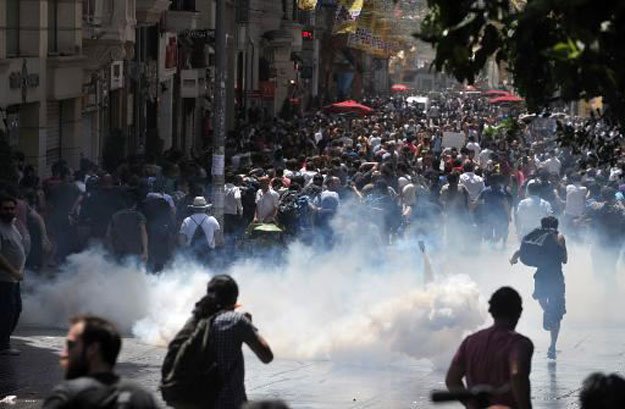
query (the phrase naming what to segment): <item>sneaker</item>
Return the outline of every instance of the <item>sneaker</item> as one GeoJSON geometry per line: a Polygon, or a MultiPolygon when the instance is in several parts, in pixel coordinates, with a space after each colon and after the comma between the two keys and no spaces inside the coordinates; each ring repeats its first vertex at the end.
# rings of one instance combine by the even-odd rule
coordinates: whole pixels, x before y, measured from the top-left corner
{"type": "Polygon", "coordinates": [[[0,350],[0,355],[7,356],[19,356],[21,353],[21,351],[17,349],[8,347],[10,348],[7,348],[0,350]]]}
{"type": "Polygon", "coordinates": [[[552,347],[550,347],[547,352],[547,358],[550,359],[555,360],[556,358],[556,349],[552,347]]]}

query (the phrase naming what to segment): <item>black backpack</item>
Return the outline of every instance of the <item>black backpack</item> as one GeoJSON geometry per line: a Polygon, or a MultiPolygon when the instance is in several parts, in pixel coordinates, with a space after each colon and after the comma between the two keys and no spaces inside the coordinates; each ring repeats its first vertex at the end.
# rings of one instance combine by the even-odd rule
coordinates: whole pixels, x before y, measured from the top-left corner
{"type": "Polygon", "coordinates": [[[164,401],[171,407],[186,406],[202,408],[213,408],[223,384],[216,358],[216,353],[212,345],[210,337],[212,324],[218,312],[207,318],[200,318],[192,317],[178,333],[169,345],[162,367],[162,380],[159,388],[164,401]]]}
{"type": "Polygon", "coordinates": [[[541,267],[556,262],[558,256],[555,251],[557,248],[557,230],[551,229],[546,229],[538,228],[526,235],[521,242],[520,253],[520,259],[523,264],[533,267],[541,267]]]}
{"type": "Polygon", "coordinates": [[[287,191],[280,199],[278,207],[277,218],[279,224],[284,227],[287,231],[292,232],[296,230],[300,214],[300,211],[297,192],[287,191]]]}
{"type": "Polygon", "coordinates": [[[197,223],[193,218],[190,219],[197,225],[194,233],[190,241],[190,248],[195,252],[201,252],[209,250],[209,245],[206,236],[202,227],[203,223],[207,220],[204,217],[201,222],[197,223]]]}

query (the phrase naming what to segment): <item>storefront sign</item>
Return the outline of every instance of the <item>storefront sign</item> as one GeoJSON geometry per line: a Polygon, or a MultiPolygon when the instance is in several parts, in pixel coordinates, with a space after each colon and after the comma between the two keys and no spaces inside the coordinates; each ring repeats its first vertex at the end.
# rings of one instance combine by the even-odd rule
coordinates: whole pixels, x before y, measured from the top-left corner
{"type": "Polygon", "coordinates": [[[22,101],[26,102],[27,98],[28,88],[37,88],[39,85],[39,74],[29,74],[26,59],[24,59],[21,71],[15,72],[10,73],[9,78],[9,85],[10,89],[21,89],[22,95],[22,101]]]}

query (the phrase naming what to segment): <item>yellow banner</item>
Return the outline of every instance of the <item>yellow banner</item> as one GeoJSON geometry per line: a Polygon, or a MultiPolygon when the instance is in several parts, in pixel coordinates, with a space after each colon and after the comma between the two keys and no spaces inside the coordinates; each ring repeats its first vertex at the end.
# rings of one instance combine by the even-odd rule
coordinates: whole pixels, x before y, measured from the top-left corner
{"type": "Polygon", "coordinates": [[[355,25],[355,29],[349,32],[348,43],[348,47],[361,50],[376,57],[384,58],[396,52],[399,48],[398,42],[393,38],[394,22],[394,9],[392,0],[368,0],[364,5],[361,13],[358,17],[355,25]]]}
{"type": "Polygon", "coordinates": [[[356,28],[356,23],[361,13],[364,4],[364,0],[339,0],[334,23],[333,34],[355,33],[356,28]]]}
{"type": "Polygon", "coordinates": [[[317,5],[317,0],[298,0],[298,8],[301,10],[308,11],[314,11],[317,5]]]}

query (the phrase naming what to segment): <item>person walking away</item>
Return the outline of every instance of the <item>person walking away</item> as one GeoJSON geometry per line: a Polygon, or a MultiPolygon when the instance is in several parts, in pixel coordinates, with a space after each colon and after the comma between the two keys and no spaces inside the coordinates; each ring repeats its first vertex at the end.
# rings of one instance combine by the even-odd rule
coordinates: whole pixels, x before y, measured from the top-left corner
{"type": "Polygon", "coordinates": [[[121,261],[128,257],[137,257],[145,264],[148,259],[148,237],[146,225],[147,221],[144,215],[136,209],[136,204],[129,208],[116,212],[111,218],[107,231],[107,243],[117,261],[121,261]]]}
{"type": "Polygon", "coordinates": [[[578,173],[575,173],[570,176],[569,181],[570,182],[566,187],[566,198],[563,221],[563,229],[570,236],[579,237],[580,222],[585,210],[586,199],[588,194],[588,189],[581,184],[582,178],[578,173]]]}
{"type": "Polygon", "coordinates": [[[220,227],[219,223],[213,216],[209,216],[207,212],[211,207],[203,196],[197,196],[189,207],[193,214],[183,220],[179,233],[179,245],[195,258],[198,260],[206,262],[210,260],[212,251],[216,248],[217,237],[220,227]]]}
{"type": "Polygon", "coordinates": [[[483,239],[494,245],[501,242],[504,249],[507,241],[511,216],[512,196],[506,189],[504,185],[505,179],[503,175],[497,174],[489,176],[489,185],[480,195],[477,201],[481,203],[477,210],[478,218],[482,228],[483,239]]]}
{"type": "Polygon", "coordinates": [[[466,188],[459,184],[459,173],[455,171],[447,176],[447,184],[442,187],[440,193],[440,202],[442,203],[445,215],[445,235],[447,243],[451,248],[466,249],[465,235],[469,230],[470,221],[469,206],[470,201],[468,192],[466,188]]]}
{"type": "Polygon", "coordinates": [[[158,406],[153,396],[140,386],[122,378],[115,373],[114,369],[122,344],[120,334],[113,324],[102,318],[94,316],[79,316],[71,319],[71,325],[66,338],[65,347],[61,355],[61,365],[64,370],[66,380],[56,386],[43,403],[42,409],[84,409],[97,408],[156,409],[158,406]]]}
{"type": "Polygon", "coordinates": [[[460,185],[465,187],[469,195],[470,200],[472,205],[476,202],[481,192],[485,189],[485,185],[484,181],[482,177],[475,174],[474,171],[475,165],[469,161],[465,161],[463,168],[463,173],[460,175],[459,184],[460,185]]]}
{"type": "Polygon", "coordinates": [[[534,289],[533,298],[537,300],[543,310],[543,328],[550,333],[551,342],[547,354],[548,359],[556,359],[556,345],[559,335],[562,319],[566,312],[565,297],[565,285],[562,265],[567,263],[568,257],[565,239],[563,235],[558,232],[558,219],[552,216],[541,219],[541,227],[535,230],[524,238],[520,249],[515,252],[510,261],[512,265],[516,264],[520,259],[523,263],[537,268],[534,278],[534,289]],[[525,245],[531,240],[535,243],[531,246],[525,245]]]}
{"type": "Polygon", "coordinates": [[[170,195],[163,192],[161,181],[157,181],[153,192],[147,194],[145,199],[142,204],[141,210],[147,221],[148,245],[148,260],[147,265],[149,270],[156,273],[160,272],[171,258],[176,230],[175,215],[175,205],[170,195]]]}
{"type": "Polygon", "coordinates": [[[604,187],[601,191],[601,199],[592,204],[588,210],[587,216],[591,221],[592,230],[591,251],[594,273],[603,275],[613,281],[616,276],[617,266],[623,247],[625,240],[625,210],[616,200],[616,190],[609,187],[604,187]]]}
{"type": "Polygon", "coordinates": [[[326,182],[326,189],[322,191],[316,203],[314,203],[315,215],[315,226],[318,230],[321,240],[321,247],[328,249],[334,245],[335,237],[333,229],[331,225],[331,221],[338,211],[340,204],[340,197],[338,192],[341,187],[341,183],[339,178],[334,176],[329,176],[326,182]]]}
{"type": "Polygon", "coordinates": [[[515,216],[515,221],[517,233],[519,238],[523,238],[540,224],[541,219],[552,214],[552,209],[549,203],[539,197],[541,188],[540,185],[534,182],[530,182],[527,187],[528,197],[519,202],[515,216]]]}
{"type": "Polygon", "coordinates": [[[77,186],[72,182],[70,173],[68,167],[62,167],[59,171],[60,181],[51,187],[47,198],[48,212],[48,217],[46,221],[48,224],[50,236],[52,237],[55,248],[55,261],[57,265],[61,264],[65,261],[66,257],[74,251],[75,245],[75,240],[74,227],[71,220],[72,214],[81,197],[81,193],[77,186]]]}
{"type": "Polygon", "coordinates": [[[230,173],[226,174],[226,183],[224,187],[224,236],[227,242],[229,242],[231,246],[234,246],[234,242],[238,239],[242,231],[242,220],[243,210],[241,186],[242,184],[241,178],[230,173]]]}
{"type": "Polygon", "coordinates": [[[268,364],[273,360],[273,354],[269,345],[252,324],[250,314],[235,311],[239,290],[236,281],[227,275],[216,275],[208,282],[206,295],[197,303],[191,317],[169,345],[162,369],[161,391],[166,402],[176,409],[210,408],[215,409],[239,409],[247,400],[244,382],[245,374],[242,346],[245,342],[263,363],[268,364]],[[195,354],[205,358],[194,359],[195,354]],[[197,342],[198,337],[202,342],[197,342]],[[202,341],[207,338],[207,342],[202,341]]]}
{"type": "MultiPolygon", "coordinates": [[[[489,311],[495,323],[490,327],[470,335],[464,339],[452,360],[445,379],[446,387],[453,392],[458,392],[478,386],[487,386],[493,388],[494,393],[490,398],[490,405],[501,405],[521,409],[528,409],[532,408],[530,396],[530,379],[531,363],[534,347],[531,340],[515,331],[522,312],[522,300],[517,291],[509,287],[503,287],[494,292],[489,301],[489,311]]],[[[470,409],[477,408],[473,402],[465,402],[465,406],[470,409]]]]}
{"type": "Polygon", "coordinates": [[[0,198],[0,355],[19,355],[20,351],[11,347],[10,338],[18,322],[22,309],[20,283],[23,279],[26,256],[22,237],[15,225],[17,200],[13,197],[2,194],[0,198]]]}

